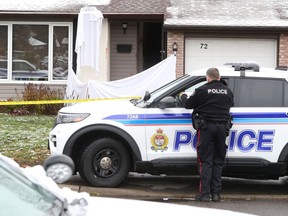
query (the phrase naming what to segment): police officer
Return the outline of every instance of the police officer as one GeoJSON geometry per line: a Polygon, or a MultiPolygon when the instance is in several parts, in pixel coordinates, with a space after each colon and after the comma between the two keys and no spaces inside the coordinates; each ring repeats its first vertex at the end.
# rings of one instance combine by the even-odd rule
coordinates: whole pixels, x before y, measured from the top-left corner
{"type": "Polygon", "coordinates": [[[212,201],[217,202],[221,200],[220,194],[222,187],[221,181],[222,169],[226,154],[226,146],[225,141],[230,129],[230,107],[234,105],[232,92],[224,83],[220,81],[220,75],[217,68],[211,68],[207,70],[206,75],[207,83],[204,85],[196,89],[194,93],[188,98],[184,94],[181,98],[185,108],[189,109],[193,109],[193,126],[197,131],[198,140],[196,145],[197,151],[198,167],[200,180],[199,189],[199,194],[196,195],[195,200],[198,201],[210,202],[210,195],[212,195],[212,201]]]}

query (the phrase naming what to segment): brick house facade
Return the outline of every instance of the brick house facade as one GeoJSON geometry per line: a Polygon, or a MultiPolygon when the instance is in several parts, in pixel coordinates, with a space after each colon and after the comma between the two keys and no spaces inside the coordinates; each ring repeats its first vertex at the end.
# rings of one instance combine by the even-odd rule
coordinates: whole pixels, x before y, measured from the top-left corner
{"type": "Polygon", "coordinates": [[[280,33],[279,44],[279,66],[282,66],[287,67],[288,65],[288,33],[282,33],[281,35],[280,33]]]}
{"type": "Polygon", "coordinates": [[[177,44],[177,49],[176,72],[176,77],[179,77],[185,75],[183,74],[184,68],[184,33],[180,31],[171,31],[167,32],[167,52],[168,56],[172,54],[173,54],[173,45],[175,41],[177,44]]]}

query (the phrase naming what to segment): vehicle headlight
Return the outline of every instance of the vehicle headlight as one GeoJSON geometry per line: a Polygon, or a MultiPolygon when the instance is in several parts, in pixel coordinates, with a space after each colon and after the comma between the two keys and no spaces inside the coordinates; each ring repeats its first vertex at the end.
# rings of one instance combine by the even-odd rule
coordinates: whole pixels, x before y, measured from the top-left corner
{"type": "Polygon", "coordinates": [[[57,120],[56,119],[56,124],[73,123],[82,121],[87,118],[90,114],[88,113],[58,113],[57,120]]]}

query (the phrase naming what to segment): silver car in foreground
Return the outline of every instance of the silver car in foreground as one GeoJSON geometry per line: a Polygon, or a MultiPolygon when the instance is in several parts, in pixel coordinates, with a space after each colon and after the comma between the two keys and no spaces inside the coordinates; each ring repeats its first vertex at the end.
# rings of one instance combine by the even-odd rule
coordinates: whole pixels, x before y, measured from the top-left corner
{"type": "Polygon", "coordinates": [[[186,212],[190,215],[194,215],[201,214],[207,216],[211,215],[216,216],[243,216],[247,214],[209,208],[192,207],[192,206],[136,200],[114,198],[94,197],[84,192],[80,193],[73,191],[66,187],[60,188],[56,182],[63,183],[72,176],[74,165],[71,159],[64,155],[49,157],[43,166],[38,165],[34,167],[30,167],[22,168],[13,160],[0,154],[0,189],[1,193],[0,200],[0,215],[19,216],[27,215],[32,216],[38,216],[45,215],[49,216],[64,215],[64,216],[101,215],[111,216],[118,215],[139,215],[137,216],[157,215],[174,216],[180,213],[186,212]]]}

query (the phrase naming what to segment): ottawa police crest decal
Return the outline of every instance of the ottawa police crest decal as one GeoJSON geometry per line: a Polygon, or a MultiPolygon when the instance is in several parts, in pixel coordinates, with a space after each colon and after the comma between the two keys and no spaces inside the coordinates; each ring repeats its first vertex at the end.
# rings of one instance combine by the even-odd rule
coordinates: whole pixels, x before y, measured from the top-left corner
{"type": "Polygon", "coordinates": [[[163,131],[160,127],[158,130],[157,128],[157,133],[154,134],[151,138],[151,142],[152,146],[151,149],[157,152],[158,150],[162,151],[162,152],[167,150],[169,148],[167,147],[169,139],[168,138],[164,133],[163,135],[163,131]]]}

